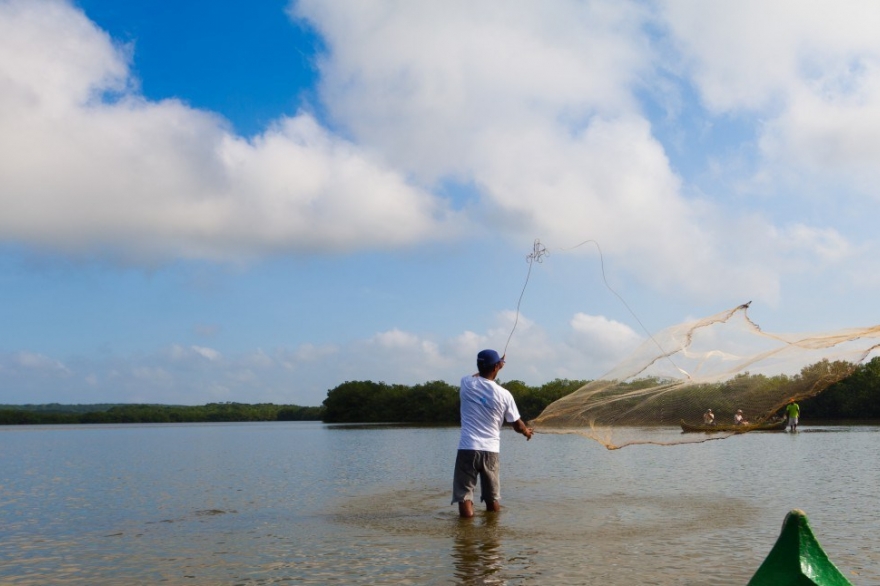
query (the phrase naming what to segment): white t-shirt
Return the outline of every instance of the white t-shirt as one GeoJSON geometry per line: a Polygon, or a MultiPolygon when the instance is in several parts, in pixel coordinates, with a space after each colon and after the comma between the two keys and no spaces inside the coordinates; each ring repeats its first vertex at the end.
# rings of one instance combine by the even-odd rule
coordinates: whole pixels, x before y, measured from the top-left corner
{"type": "Polygon", "coordinates": [[[511,393],[493,381],[477,375],[469,375],[462,378],[460,388],[461,410],[461,435],[458,449],[478,450],[500,453],[500,432],[504,421],[514,422],[521,418],[511,393]]]}

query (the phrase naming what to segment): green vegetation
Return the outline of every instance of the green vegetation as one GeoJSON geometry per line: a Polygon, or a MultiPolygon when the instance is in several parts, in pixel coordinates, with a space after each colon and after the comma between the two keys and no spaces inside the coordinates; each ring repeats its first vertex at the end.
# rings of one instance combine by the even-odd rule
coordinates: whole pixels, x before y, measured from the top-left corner
{"type": "Polygon", "coordinates": [[[176,406],[145,404],[95,405],[26,405],[22,406],[0,405],[0,425],[21,424],[124,423],[228,422],[237,421],[282,421],[321,420],[323,409],[319,407],[304,407],[292,405],[224,403],[212,403],[202,406],[176,406]]]}
{"type": "Polygon", "coordinates": [[[515,380],[503,384],[513,395],[523,420],[528,421],[540,415],[548,405],[580,388],[590,381],[583,380],[556,379],[539,387],[530,387],[521,381],[515,380]]]}
{"type": "Polygon", "coordinates": [[[344,383],[329,391],[323,403],[324,411],[323,421],[333,423],[376,422],[405,422],[444,423],[456,421],[458,405],[458,389],[442,381],[435,381],[412,387],[367,381],[352,381],[344,383]]]}
{"type": "MultiPolygon", "coordinates": [[[[0,405],[0,425],[31,424],[121,423],[227,422],[238,421],[291,421],[322,420],[329,423],[353,423],[376,422],[456,424],[460,422],[458,388],[442,381],[433,381],[413,386],[378,383],[371,381],[353,381],[344,383],[329,391],[321,407],[304,407],[293,405],[225,403],[213,403],[202,406],[182,406],[147,404],[111,404],[77,405],[46,404],[40,405],[0,405]]],[[[540,387],[530,387],[521,381],[504,383],[514,396],[525,420],[535,417],[550,403],[582,386],[585,381],[573,381],[557,379],[540,387]]]]}
{"type": "Polygon", "coordinates": [[[52,413],[86,413],[98,411],[105,411],[119,404],[68,404],[50,403],[48,404],[7,405],[5,404],[0,404],[0,410],[22,410],[31,412],[52,413]]]}
{"type": "MultiPolygon", "coordinates": [[[[143,404],[43,405],[0,405],[0,425],[68,423],[145,423],[321,420],[328,423],[421,423],[456,424],[460,422],[458,388],[442,381],[433,381],[413,386],[367,381],[348,381],[330,390],[321,407],[306,407],[294,405],[213,403],[202,406],[183,406],[143,404]]],[[[880,356],[855,368],[852,374],[814,397],[800,401],[802,416],[808,421],[880,420],[880,356]]],[[[742,374],[724,383],[703,390],[701,405],[707,401],[719,409],[755,401],[749,395],[766,393],[776,395],[778,386],[787,386],[795,392],[807,390],[798,388],[799,380],[809,380],[805,375],[816,369],[831,372],[848,365],[823,361],[804,369],[802,373],[793,377],[742,374]]],[[[524,420],[534,419],[551,403],[577,390],[589,381],[557,379],[535,388],[517,380],[501,382],[513,395],[524,420]]],[[[652,405],[656,411],[666,402],[677,418],[681,412],[673,392],[652,405]]],[[[655,379],[642,379],[624,384],[627,392],[662,382],[655,379]]]]}
{"type": "Polygon", "coordinates": [[[815,387],[822,388],[822,378],[833,380],[844,377],[813,396],[799,401],[802,419],[812,421],[880,420],[880,357],[876,357],[868,362],[857,366],[848,376],[842,375],[854,367],[851,363],[823,360],[806,367],[798,374],[790,377],[783,375],[768,377],[761,375],[741,374],[715,388],[716,397],[706,396],[717,411],[733,412],[737,405],[747,405],[760,404],[762,396],[796,396],[811,395],[815,387]]]}
{"type": "MultiPolygon", "coordinates": [[[[325,409],[323,419],[327,423],[395,422],[418,423],[437,423],[458,424],[460,420],[458,387],[441,381],[434,381],[412,387],[367,381],[353,381],[344,383],[329,391],[323,405],[325,409]]],[[[513,395],[524,420],[534,418],[548,405],[557,399],[583,386],[587,382],[556,379],[539,387],[531,387],[518,380],[502,383],[513,395]]]]}
{"type": "Polygon", "coordinates": [[[807,420],[880,420],[880,357],[875,357],[870,361],[857,367],[849,377],[833,385],[817,396],[800,402],[802,417],[807,420]]]}

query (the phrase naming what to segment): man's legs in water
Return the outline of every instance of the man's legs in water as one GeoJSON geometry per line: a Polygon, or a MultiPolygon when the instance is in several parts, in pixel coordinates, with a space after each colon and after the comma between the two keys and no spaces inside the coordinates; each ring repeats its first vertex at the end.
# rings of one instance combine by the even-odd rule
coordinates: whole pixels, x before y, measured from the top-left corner
{"type": "MultiPolygon", "coordinates": [[[[473,502],[470,500],[466,500],[458,503],[460,517],[465,518],[470,518],[474,516],[474,511],[473,502]]],[[[501,506],[499,501],[495,500],[496,501],[486,501],[486,508],[487,512],[500,512],[501,506]]]]}

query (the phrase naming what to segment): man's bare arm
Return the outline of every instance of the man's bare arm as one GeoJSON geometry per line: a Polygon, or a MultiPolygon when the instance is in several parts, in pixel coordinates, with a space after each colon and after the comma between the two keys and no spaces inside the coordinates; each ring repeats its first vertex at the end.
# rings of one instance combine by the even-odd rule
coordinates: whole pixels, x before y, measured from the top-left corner
{"type": "Polygon", "coordinates": [[[527,440],[530,440],[533,434],[533,429],[526,426],[522,419],[518,419],[517,421],[513,422],[512,426],[515,431],[525,436],[527,440]]]}

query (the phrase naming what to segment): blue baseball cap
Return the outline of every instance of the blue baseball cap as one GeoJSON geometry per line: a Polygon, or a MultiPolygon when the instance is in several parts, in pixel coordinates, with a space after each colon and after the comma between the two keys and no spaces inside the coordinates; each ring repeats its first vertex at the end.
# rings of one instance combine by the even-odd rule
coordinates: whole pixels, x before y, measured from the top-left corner
{"type": "Polygon", "coordinates": [[[491,368],[503,360],[496,351],[491,349],[486,349],[479,352],[477,358],[477,364],[478,368],[491,368]]]}

